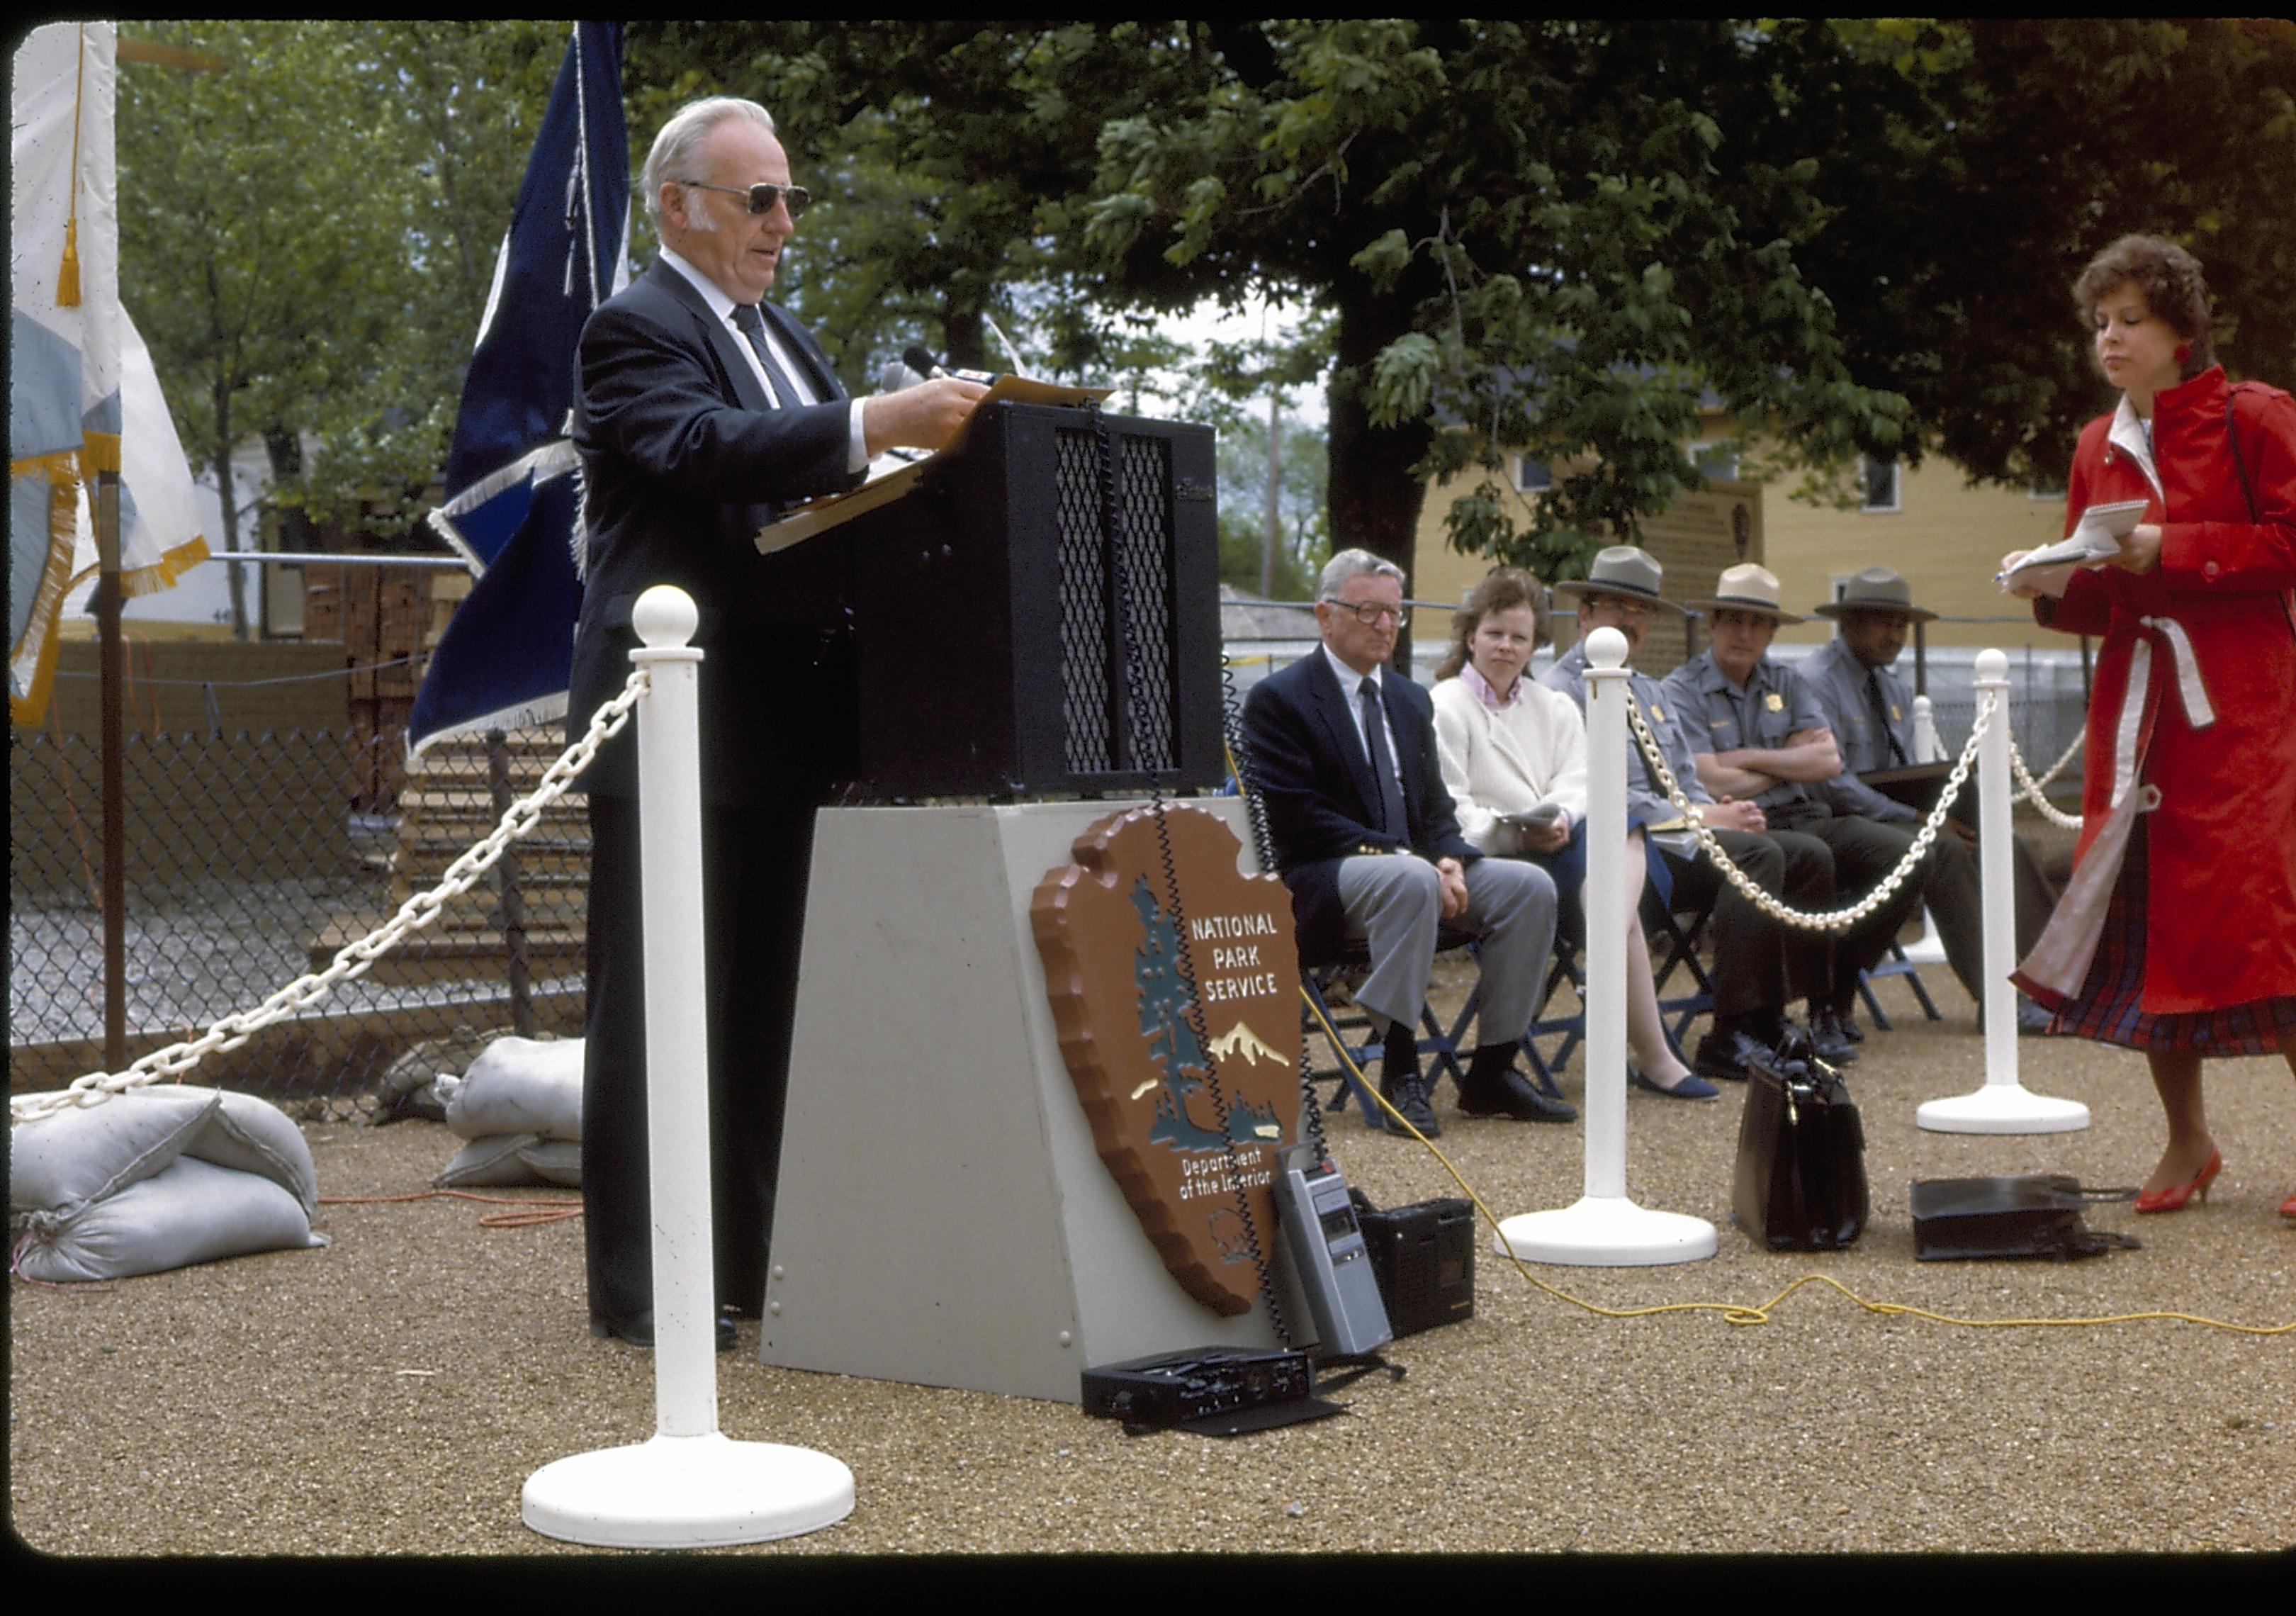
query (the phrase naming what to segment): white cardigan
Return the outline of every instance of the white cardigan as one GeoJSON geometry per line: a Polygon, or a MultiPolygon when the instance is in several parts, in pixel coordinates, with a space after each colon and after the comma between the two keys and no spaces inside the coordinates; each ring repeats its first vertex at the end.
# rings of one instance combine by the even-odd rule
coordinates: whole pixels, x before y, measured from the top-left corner
{"type": "Polygon", "coordinates": [[[1518,678],[1516,700],[1504,710],[1493,711],[1459,677],[1442,680],[1432,692],[1439,753],[1446,786],[1456,802],[1458,822],[1466,839],[1487,853],[1505,855],[1522,851],[1516,829],[1498,822],[1498,815],[1526,812],[1544,801],[1558,802],[1569,812],[1575,825],[1587,811],[1587,747],[1584,720],[1576,701],[1526,676],[1518,678]]]}

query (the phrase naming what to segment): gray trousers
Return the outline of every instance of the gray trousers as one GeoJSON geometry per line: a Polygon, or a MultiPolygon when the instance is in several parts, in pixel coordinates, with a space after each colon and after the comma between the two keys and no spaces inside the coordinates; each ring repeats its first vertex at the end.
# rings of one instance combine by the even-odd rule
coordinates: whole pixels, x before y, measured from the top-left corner
{"type": "Polygon", "coordinates": [[[1433,865],[1414,855],[1352,857],[1341,861],[1336,879],[1350,939],[1365,941],[1373,968],[1354,997],[1372,1013],[1416,1030],[1429,987],[1439,923],[1480,939],[1481,995],[1477,1041],[1486,1044],[1520,1041],[1535,1011],[1554,934],[1557,896],[1551,876],[1536,864],[1488,857],[1464,866],[1469,907],[1446,923],[1441,920],[1439,878],[1433,865]]]}

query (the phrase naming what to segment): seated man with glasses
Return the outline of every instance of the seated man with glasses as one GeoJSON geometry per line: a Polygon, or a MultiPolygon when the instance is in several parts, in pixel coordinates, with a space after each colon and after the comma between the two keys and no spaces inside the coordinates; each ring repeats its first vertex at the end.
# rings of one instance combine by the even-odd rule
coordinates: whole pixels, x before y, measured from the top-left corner
{"type": "Polygon", "coordinates": [[[1461,833],[1441,771],[1430,694],[1390,666],[1403,613],[1403,572],[1360,548],[1335,554],[1320,577],[1316,611],[1323,646],[1252,687],[1244,707],[1245,771],[1264,802],[1279,872],[1291,890],[1302,960],[1337,959],[1349,940],[1366,945],[1372,971],[1354,997],[1383,1031],[1381,1093],[1423,1136],[1439,1134],[1414,1034],[1425,1003],[1440,923],[1480,939],[1481,998],[1477,1048],[1462,1081],[1459,1105],[1468,1115],[1570,1122],[1576,1110],[1543,1095],[1513,1064],[1543,980],[1554,930],[1557,895],[1551,876],[1534,864],[1483,857],[1461,833]]]}

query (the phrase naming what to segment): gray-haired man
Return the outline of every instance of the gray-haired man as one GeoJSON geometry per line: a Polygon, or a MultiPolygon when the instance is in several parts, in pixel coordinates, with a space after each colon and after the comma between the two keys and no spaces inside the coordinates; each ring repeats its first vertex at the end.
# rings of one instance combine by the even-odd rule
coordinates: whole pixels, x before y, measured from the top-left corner
{"type": "Polygon", "coordinates": [[[1253,687],[1244,707],[1247,769],[1265,804],[1279,872],[1291,890],[1302,960],[1336,959],[1350,939],[1366,944],[1373,969],[1355,997],[1384,1027],[1382,1092],[1423,1135],[1439,1132],[1420,1069],[1414,1029],[1423,1008],[1440,923],[1480,937],[1482,997],[1476,1051],[1461,1085],[1460,1107],[1469,1114],[1569,1122],[1576,1111],[1542,1095],[1513,1065],[1533,1011],[1554,936],[1557,896],[1551,878],[1535,864],[1484,857],[1461,834],[1439,767],[1431,697],[1388,664],[1404,611],[1401,570],[1360,549],[1336,554],[1322,574],[1316,610],[1323,646],[1253,687]]]}

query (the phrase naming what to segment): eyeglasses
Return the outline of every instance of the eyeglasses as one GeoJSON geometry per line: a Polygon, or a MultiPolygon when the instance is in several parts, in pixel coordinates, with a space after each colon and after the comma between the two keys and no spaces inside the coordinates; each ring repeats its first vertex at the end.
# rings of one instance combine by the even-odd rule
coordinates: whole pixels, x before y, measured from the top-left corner
{"type": "Polygon", "coordinates": [[[693,180],[679,180],[678,184],[746,198],[748,212],[754,216],[769,214],[778,202],[785,201],[790,217],[794,221],[808,209],[812,200],[809,190],[800,185],[761,183],[744,188],[726,187],[693,180]]]}
{"type": "Polygon", "coordinates": [[[1588,597],[1587,608],[1595,608],[1595,602],[1600,602],[1600,609],[1630,621],[1643,621],[1653,619],[1657,611],[1657,606],[1650,602],[1628,599],[1613,595],[1605,594],[1588,597]]]}
{"type": "Polygon", "coordinates": [[[1376,602],[1356,603],[1328,597],[1322,603],[1350,613],[1358,623],[1365,627],[1376,627],[1384,621],[1392,621],[1399,625],[1403,612],[1399,607],[1376,602]]]}

